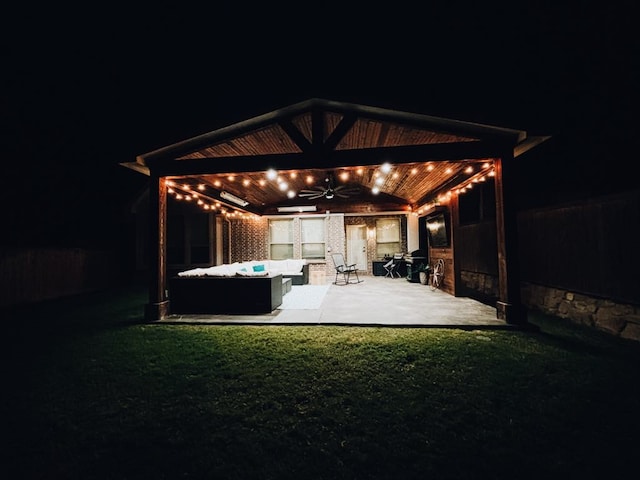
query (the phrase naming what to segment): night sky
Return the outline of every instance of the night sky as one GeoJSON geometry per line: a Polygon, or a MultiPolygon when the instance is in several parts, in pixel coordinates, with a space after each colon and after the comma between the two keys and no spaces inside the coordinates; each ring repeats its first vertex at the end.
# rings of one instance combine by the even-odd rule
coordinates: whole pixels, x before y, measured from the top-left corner
{"type": "Polygon", "coordinates": [[[246,4],[185,11],[159,7],[143,12],[115,9],[61,10],[57,7],[13,7],[4,19],[2,38],[1,138],[0,153],[4,172],[2,194],[3,244],[16,245],[102,246],[111,243],[132,199],[145,186],[145,177],[118,165],[148,151],[297,102],[316,97],[522,129],[554,138],[521,162],[527,185],[522,187],[522,208],[638,187],[632,172],[638,173],[637,149],[632,142],[637,126],[637,93],[640,67],[633,1],[588,6],[580,2],[531,6],[516,1],[493,7],[458,4],[435,8],[422,4],[378,12],[367,2],[359,8],[328,4],[278,9],[265,1],[260,8],[246,4]]]}

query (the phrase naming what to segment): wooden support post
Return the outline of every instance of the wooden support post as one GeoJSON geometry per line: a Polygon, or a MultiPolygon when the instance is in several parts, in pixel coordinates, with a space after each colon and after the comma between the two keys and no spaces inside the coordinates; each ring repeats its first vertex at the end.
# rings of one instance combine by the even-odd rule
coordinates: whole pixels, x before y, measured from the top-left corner
{"type": "Polygon", "coordinates": [[[511,324],[527,324],[526,310],[522,304],[518,253],[517,210],[515,203],[515,189],[513,173],[513,164],[514,160],[512,152],[508,152],[494,160],[495,174],[496,206],[496,216],[498,263],[499,289],[496,307],[497,311],[497,317],[511,324]]]}
{"type": "Polygon", "coordinates": [[[459,231],[460,225],[459,194],[457,193],[452,193],[449,201],[450,220],[451,224],[450,229],[450,240],[452,260],[451,267],[451,272],[452,294],[455,296],[459,296],[462,283],[462,278],[460,264],[460,256],[457,252],[461,251],[459,236],[455,233],[459,231]]]}
{"type": "Polygon", "coordinates": [[[151,174],[150,179],[149,225],[150,229],[149,242],[149,301],[145,310],[145,320],[150,321],[161,320],[169,314],[169,302],[166,287],[166,249],[167,195],[166,182],[165,178],[151,174]]]}

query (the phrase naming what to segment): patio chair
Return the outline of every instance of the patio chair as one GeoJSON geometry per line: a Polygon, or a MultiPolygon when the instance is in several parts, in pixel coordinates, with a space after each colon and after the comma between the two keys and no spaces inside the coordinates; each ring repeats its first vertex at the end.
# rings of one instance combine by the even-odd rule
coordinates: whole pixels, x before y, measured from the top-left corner
{"type": "Polygon", "coordinates": [[[359,278],[356,264],[352,264],[348,265],[345,262],[344,257],[342,253],[334,253],[331,254],[335,269],[336,273],[336,277],[333,283],[336,285],[346,285],[351,283],[353,284],[362,282],[359,278]],[[353,274],[355,275],[356,281],[352,281],[351,276],[353,274]],[[339,276],[342,275],[342,280],[339,281],[339,276]]]}
{"type": "Polygon", "coordinates": [[[386,273],[385,277],[395,278],[396,274],[398,279],[402,277],[398,271],[400,264],[403,260],[404,254],[400,253],[396,253],[387,263],[383,265],[383,266],[387,273],[386,273]]]}

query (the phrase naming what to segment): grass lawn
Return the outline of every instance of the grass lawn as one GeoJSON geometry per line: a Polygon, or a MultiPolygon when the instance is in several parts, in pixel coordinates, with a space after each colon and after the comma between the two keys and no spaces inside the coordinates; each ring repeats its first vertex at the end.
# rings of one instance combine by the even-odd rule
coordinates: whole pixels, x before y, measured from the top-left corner
{"type": "Polygon", "coordinates": [[[107,292],[20,309],[4,310],[3,415],[5,440],[3,468],[9,479],[155,479],[194,478],[239,479],[589,479],[627,478],[626,470],[636,471],[640,434],[640,347],[539,315],[531,316],[540,332],[414,328],[307,326],[179,326],[142,323],[145,292],[134,288],[123,292],[107,292]]]}

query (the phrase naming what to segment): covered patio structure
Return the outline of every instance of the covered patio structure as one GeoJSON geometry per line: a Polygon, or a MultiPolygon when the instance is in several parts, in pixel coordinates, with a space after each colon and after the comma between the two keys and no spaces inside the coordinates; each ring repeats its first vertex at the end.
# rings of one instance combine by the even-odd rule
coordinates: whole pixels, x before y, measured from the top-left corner
{"type": "Polygon", "coordinates": [[[489,253],[496,265],[495,317],[509,324],[526,323],[526,313],[521,303],[518,259],[513,167],[517,157],[544,141],[548,137],[529,136],[526,131],[322,99],[310,99],[138,156],[136,161],[121,164],[149,176],[151,228],[149,239],[150,258],[149,299],[145,315],[149,321],[165,319],[171,312],[167,284],[167,205],[169,196],[190,201],[202,208],[224,217],[296,215],[331,213],[382,215],[392,212],[407,215],[407,246],[409,251],[424,247],[446,259],[444,291],[456,297],[465,293],[466,272],[473,274],[474,267],[462,266],[465,236],[458,234],[461,225],[459,199],[469,189],[488,180],[493,184],[495,211],[492,220],[491,245],[481,253],[489,253]],[[422,220],[444,209],[450,224],[450,244],[445,249],[427,245],[422,220]]]}

